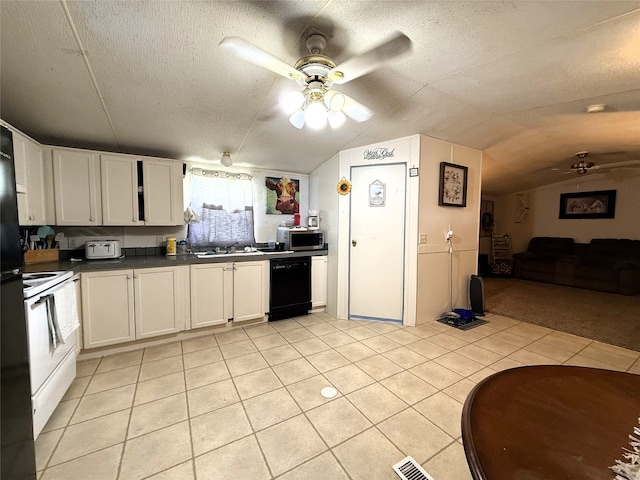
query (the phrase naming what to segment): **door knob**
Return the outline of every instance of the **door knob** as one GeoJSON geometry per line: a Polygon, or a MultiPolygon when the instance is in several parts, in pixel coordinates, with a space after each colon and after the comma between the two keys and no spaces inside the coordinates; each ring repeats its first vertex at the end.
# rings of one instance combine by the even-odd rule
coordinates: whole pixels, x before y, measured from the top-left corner
{"type": "Polygon", "coordinates": [[[357,246],[357,242],[356,240],[352,240],[352,242],[351,242],[353,247],[356,247],[357,246]]]}

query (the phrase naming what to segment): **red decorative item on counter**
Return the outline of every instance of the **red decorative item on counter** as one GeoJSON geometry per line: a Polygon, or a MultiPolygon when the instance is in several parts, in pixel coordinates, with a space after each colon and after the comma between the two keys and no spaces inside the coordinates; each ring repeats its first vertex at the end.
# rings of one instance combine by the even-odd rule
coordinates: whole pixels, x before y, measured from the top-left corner
{"type": "Polygon", "coordinates": [[[300,224],[300,215],[299,213],[295,213],[294,216],[294,226],[299,226],[300,224]]]}

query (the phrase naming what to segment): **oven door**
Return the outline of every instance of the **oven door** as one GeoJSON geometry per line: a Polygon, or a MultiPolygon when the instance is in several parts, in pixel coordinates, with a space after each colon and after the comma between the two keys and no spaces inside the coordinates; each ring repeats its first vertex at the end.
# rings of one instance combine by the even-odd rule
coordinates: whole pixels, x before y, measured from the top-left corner
{"type": "Polygon", "coordinates": [[[28,339],[32,395],[38,390],[70,351],[75,349],[75,332],[70,333],[63,343],[53,341],[51,330],[51,316],[48,310],[47,296],[59,294],[64,288],[74,288],[72,281],[68,281],[31,298],[25,300],[25,311],[28,327],[28,339]]]}

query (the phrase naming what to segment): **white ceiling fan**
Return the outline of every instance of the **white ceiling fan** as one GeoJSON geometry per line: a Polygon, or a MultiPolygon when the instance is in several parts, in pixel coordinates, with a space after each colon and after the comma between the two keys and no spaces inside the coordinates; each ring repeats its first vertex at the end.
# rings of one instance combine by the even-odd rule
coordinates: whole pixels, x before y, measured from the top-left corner
{"type": "Polygon", "coordinates": [[[576,163],[572,164],[569,171],[563,172],[564,174],[576,172],[581,175],[586,173],[591,170],[636,166],[640,166],[640,160],[630,160],[605,164],[597,165],[593,162],[586,161],[587,156],[589,155],[589,151],[576,152],[575,156],[580,160],[576,163]]]}
{"type": "Polygon", "coordinates": [[[287,114],[292,125],[300,130],[306,123],[311,129],[319,130],[325,127],[328,122],[333,129],[343,125],[347,116],[358,123],[370,119],[373,113],[369,108],[350,97],[332,88],[333,84],[342,84],[355,79],[377,68],[383,64],[411,50],[412,41],[400,32],[396,32],[390,39],[338,65],[330,58],[322,54],[326,44],[326,37],[320,33],[315,32],[306,36],[305,45],[311,54],[301,57],[293,67],[245,40],[238,37],[225,37],[219,45],[228,49],[236,56],[297,82],[303,89],[289,92],[281,98],[280,105],[287,114]]]}

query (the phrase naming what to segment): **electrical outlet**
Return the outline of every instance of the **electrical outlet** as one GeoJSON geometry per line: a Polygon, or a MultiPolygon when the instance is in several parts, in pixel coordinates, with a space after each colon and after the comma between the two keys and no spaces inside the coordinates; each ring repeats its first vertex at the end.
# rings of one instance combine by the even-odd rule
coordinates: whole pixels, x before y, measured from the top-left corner
{"type": "Polygon", "coordinates": [[[425,233],[420,233],[419,236],[419,244],[426,244],[427,242],[427,234],[425,233]]]}
{"type": "Polygon", "coordinates": [[[75,248],[77,247],[76,240],[76,238],[72,237],[67,237],[68,246],[70,249],[75,248]]]}
{"type": "Polygon", "coordinates": [[[159,246],[164,246],[166,243],[165,237],[163,236],[156,236],[156,245],[159,246]]]}

